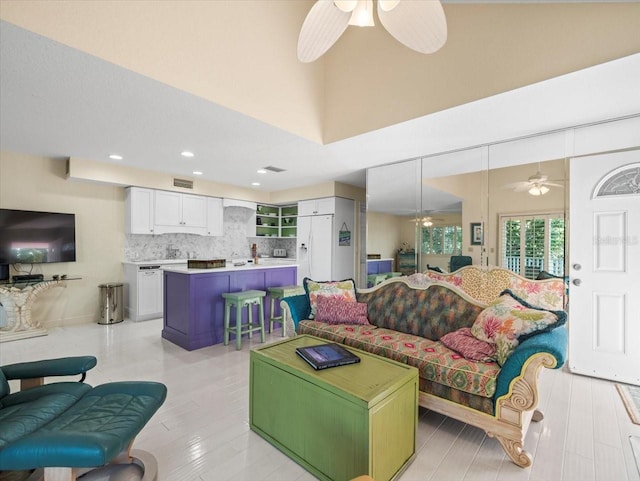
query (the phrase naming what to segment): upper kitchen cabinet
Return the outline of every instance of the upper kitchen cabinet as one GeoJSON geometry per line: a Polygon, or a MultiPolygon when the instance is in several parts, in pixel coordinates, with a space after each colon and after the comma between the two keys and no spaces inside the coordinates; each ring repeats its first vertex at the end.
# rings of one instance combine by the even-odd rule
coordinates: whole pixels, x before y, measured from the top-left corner
{"type": "Polygon", "coordinates": [[[281,224],[280,235],[282,237],[296,237],[297,233],[297,227],[298,205],[294,205],[282,206],[280,210],[280,226],[281,224]]]}
{"type": "Polygon", "coordinates": [[[223,236],[223,207],[221,198],[217,198],[207,197],[207,236],[223,236]]]}
{"type": "Polygon", "coordinates": [[[327,198],[323,198],[300,201],[298,203],[298,216],[325,215],[335,213],[335,197],[329,197],[327,198]]]}
{"type": "Polygon", "coordinates": [[[282,206],[278,206],[258,204],[256,214],[256,236],[261,237],[296,237],[297,223],[297,214],[298,208],[297,204],[282,206]]]}
{"type": "Polygon", "coordinates": [[[154,190],[150,189],[134,187],[129,187],[126,191],[125,233],[132,234],[154,234],[154,190]]]}
{"type": "Polygon", "coordinates": [[[279,237],[280,208],[276,206],[257,204],[256,225],[256,236],[263,237],[279,237]]]}
{"type": "Polygon", "coordinates": [[[207,197],[166,191],[155,191],[155,205],[154,230],[156,234],[171,233],[188,233],[206,235],[207,231],[207,197]]]}

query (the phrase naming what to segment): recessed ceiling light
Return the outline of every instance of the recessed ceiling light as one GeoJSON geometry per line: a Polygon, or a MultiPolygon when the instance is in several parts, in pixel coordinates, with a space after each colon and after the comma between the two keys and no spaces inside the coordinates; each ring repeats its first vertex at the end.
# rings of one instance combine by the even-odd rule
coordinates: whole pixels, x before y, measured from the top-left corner
{"type": "Polygon", "coordinates": [[[196,175],[203,175],[203,172],[199,171],[193,171],[193,174],[196,175]]]}
{"type": "Polygon", "coordinates": [[[261,174],[265,174],[268,172],[264,169],[259,169],[258,171],[257,169],[257,173],[261,174]]]}
{"type": "Polygon", "coordinates": [[[181,152],[181,154],[182,156],[190,158],[194,157],[194,153],[189,151],[185,151],[181,152]]]}
{"type": "Polygon", "coordinates": [[[111,154],[110,156],[109,154],[109,158],[113,160],[123,160],[123,157],[120,155],[115,154],[111,154]]]}
{"type": "Polygon", "coordinates": [[[252,184],[250,185],[254,186],[258,186],[262,185],[258,182],[252,182],[252,184]]]}

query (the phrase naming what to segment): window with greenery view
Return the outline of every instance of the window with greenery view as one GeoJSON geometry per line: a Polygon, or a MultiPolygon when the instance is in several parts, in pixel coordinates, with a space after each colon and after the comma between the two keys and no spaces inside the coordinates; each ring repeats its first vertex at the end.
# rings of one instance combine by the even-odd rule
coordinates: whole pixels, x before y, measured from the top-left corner
{"type": "Polygon", "coordinates": [[[535,279],[540,271],[544,270],[554,275],[564,276],[565,227],[564,214],[560,213],[538,214],[526,214],[514,216],[500,216],[501,242],[501,266],[530,279],[535,279]]]}
{"type": "Polygon", "coordinates": [[[462,250],[462,227],[459,225],[448,225],[444,226],[422,227],[422,252],[425,254],[440,255],[459,255],[462,250]]]}

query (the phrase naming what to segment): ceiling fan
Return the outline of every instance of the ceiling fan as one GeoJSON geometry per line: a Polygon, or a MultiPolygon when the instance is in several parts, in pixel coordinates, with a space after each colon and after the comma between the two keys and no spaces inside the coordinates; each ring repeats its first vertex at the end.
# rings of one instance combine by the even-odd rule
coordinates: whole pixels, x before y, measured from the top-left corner
{"type": "MultiPolygon", "coordinates": [[[[406,46],[421,53],[427,54],[435,52],[443,46],[447,38],[447,26],[443,8],[439,0],[377,0],[377,7],[378,18],[387,31],[397,40],[406,46]]],[[[299,36],[297,51],[299,60],[306,63],[315,61],[327,51],[340,37],[349,25],[364,26],[374,26],[373,9],[374,0],[318,0],[313,6],[305,19],[299,36]]]]}
{"type": "Polygon", "coordinates": [[[516,182],[504,185],[503,188],[509,189],[513,189],[514,192],[523,192],[527,191],[530,195],[537,196],[543,195],[549,192],[551,187],[564,187],[563,185],[549,180],[548,175],[543,173],[538,166],[538,169],[536,173],[532,175],[525,181],[516,182]]]}
{"type": "Polygon", "coordinates": [[[420,224],[425,227],[429,227],[433,226],[435,220],[441,222],[445,220],[444,218],[436,218],[429,215],[425,215],[425,216],[413,218],[409,221],[418,224],[420,224]]]}

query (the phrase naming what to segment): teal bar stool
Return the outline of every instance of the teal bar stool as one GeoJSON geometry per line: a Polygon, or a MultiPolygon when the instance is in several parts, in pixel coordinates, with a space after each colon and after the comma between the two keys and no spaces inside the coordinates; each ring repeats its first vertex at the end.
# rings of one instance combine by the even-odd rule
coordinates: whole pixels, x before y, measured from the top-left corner
{"type": "Polygon", "coordinates": [[[229,333],[234,332],[236,339],[236,349],[241,350],[241,338],[243,334],[248,334],[251,339],[253,331],[259,331],[261,334],[261,342],[265,343],[264,316],[263,298],[267,295],[265,291],[255,290],[244,291],[231,293],[223,293],[222,295],[225,300],[224,333],[224,345],[229,345],[229,333]],[[259,324],[253,324],[252,313],[252,305],[258,305],[259,319],[259,324]],[[236,314],[235,327],[230,327],[230,314],[232,306],[236,306],[236,314]],[[242,324],[242,313],[245,306],[247,307],[248,315],[247,324],[242,324]]]}
{"type": "Polygon", "coordinates": [[[271,287],[267,289],[270,296],[270,312],[269,333],[273,332],[273,327],[274,321],[282,324],[282,337],[286,337],[286,311],[283,309],[280,316],[275,316],[276,298],[278,302],[282,299],[286,297],[304,294],[305,292],[303,286],[293,285],[287,285],[289,286],[271,287]]]}

